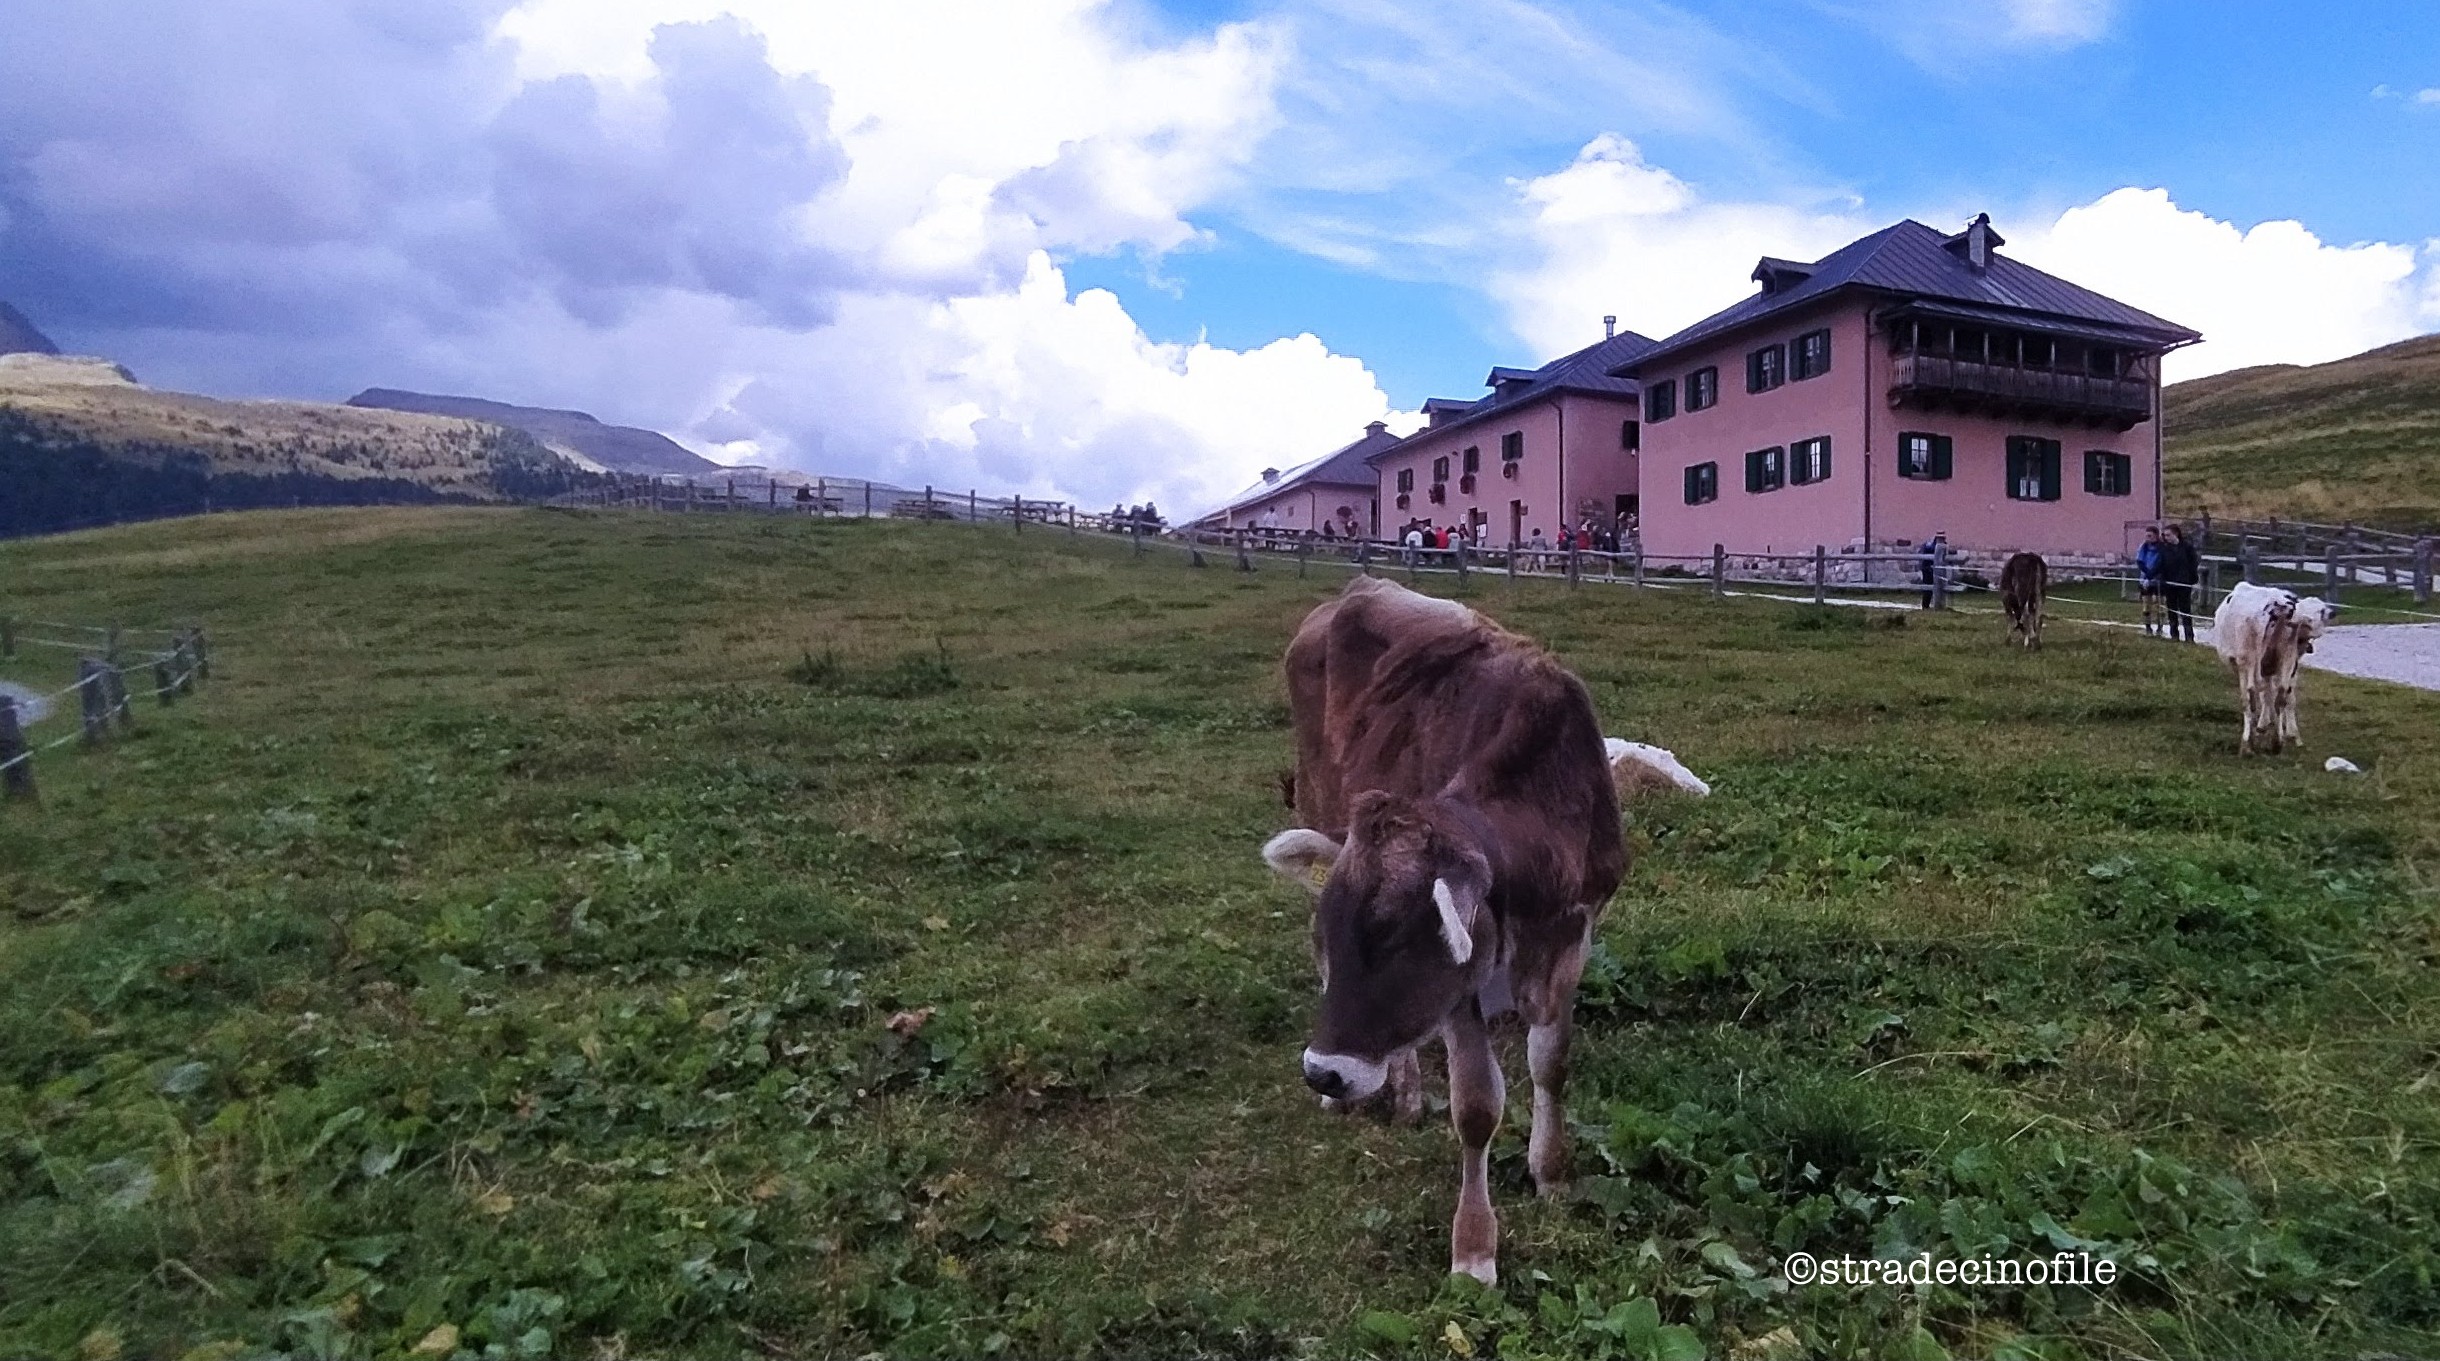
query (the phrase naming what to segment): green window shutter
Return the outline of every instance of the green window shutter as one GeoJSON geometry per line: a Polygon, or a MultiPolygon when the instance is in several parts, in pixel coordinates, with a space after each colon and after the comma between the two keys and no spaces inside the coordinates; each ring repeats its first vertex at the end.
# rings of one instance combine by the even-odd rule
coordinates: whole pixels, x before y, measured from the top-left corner
{"type": "Polygon", "coordinates": [[[2040,466],[2042,499],[2046,501],[2058,501],[2062,496],[2062,449],[2059,441],[2040,441],[2040,466]]]}
{"type": "Polygon", "coordinates": [[[2102,455],[2096,452],[2087,452],[2084,465],[2084,492],[2089,495],[2096,495],[2105,493],[2104,480],[2104,460],[2102,455]]]}
{"type": "Polygon", "coordinates": [[[1832,440],[1828,437],[1821,437],[1814,442],[1817,453],[1815,472],[1815,481],[1827,481],[1831,475],[1832,461],[1832,440]]]}
{"type": "Polygon", "coordinates": [[[1745,454],[1745,490],[1749,493],[1756,493],[1762,489],[1763,455],[1760,451],[1752,451],[1745,454]]]}
{"type": "Polygon", "coordinates": [[[1929,475],[1932,480],[1948,480],[1952,475],[1952,459],[1953,443],[1952,438],[1944,435],[1930,436],[1932,444],[1929,475]]]}
{"type": "Polygon", "coordinates": [[[1691,465],[1684,470],[1684,503],[1691,505],[1700,503],[1702,499],[1700,494],[1701,470],[1700,465],[1691,465]]]}

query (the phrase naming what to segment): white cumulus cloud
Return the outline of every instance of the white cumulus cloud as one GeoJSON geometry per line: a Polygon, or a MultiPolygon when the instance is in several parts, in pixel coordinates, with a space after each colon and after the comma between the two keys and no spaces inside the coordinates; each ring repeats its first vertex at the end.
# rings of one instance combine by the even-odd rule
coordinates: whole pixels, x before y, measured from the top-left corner
{"type": "Polygon", "coordinates": [[[2171,356],[2168,372],[2173,380],[2257,364],[2324,362],[2417,334],[2440,322],[2430,289],[2440,286],[2440,253],[2396,243],[2329,244],[2294,219],[2263,222],[2249,228],[2177,206],[2165,189],[2129,187],[2066,211],[2050,224],[2010,233],[2010,252],[2028,263],[2203,332],[2206,342],[2171,356]]]}
{"type": "MultiPolygon", "coordinates": [[[[2440,326],[2440,244],[2326,243],[2298,221],[2273,221],[2245,227],[2177,206],[2163,189],[2122,188],[2043,220],[1997,214],[2015,258],[2204,333],[2206,341],[2170,357],[2172,380],[2270,362],[2313,363],[2345,356],[2440,326]]],[[[1490,285],[1516,334],[1537,354],[1556,354],[1590,341],[1596,312],[1616,312],[1625,326],[1659,338],[1752,293],[1750,270],[1761,255],[1810,260],[1904,216],[1938,225],[1962,221],[1966,212],[1952,208],[1805,208],[1779,203],[1710,198],[1664,168],[1650,165],[1625,138],[1607,133],[1587,144],[1566,168],[1514,184],[1514,232],[1527,262],[1494,277],[1490,285]]]]}

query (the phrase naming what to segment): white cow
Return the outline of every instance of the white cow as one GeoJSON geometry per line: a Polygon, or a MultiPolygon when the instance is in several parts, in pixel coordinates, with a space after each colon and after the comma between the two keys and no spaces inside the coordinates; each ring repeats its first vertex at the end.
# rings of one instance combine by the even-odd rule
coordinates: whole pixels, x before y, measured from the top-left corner
{"type": "Polygon", "coordinates": [[[2296,701],[2296,676],[2301,657],[2312,651],[2313,642],[2324,635],[2335,608],[2318,597],[2302,598],[2284,589],[2239,583],[2220,604],[2213,621],[2214,648],[2236,675],[2245,713],[2239,753],[2276,752],[2301,740],[2296,701]]]}

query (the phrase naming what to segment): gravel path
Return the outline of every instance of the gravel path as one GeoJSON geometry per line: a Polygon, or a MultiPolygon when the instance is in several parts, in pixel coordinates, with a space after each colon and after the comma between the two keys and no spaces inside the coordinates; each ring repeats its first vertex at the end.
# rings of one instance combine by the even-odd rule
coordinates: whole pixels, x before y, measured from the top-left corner
{"type": "Polygon", "coordinates": [[[2440,623],[2333,626],[2305,660],[2308,666],[2349,675],[2390,681],[2431,690],[2440,690],[2440,623]]]}
{"type": "Polygon", "coordinates": [[[21,725],[28,725],[45,717],[49,712],[49,702],[30,688],[10,682],[0,681],[0,695],[7,695],[17,700],[17,712],[21,725]]]}
{"type": "MultiPolygon", "coordinates": [[[[2381,625],[2333,625],[2305,659],[2306,667],[2365,678],[2384,680],[2430,690],[2440,690],[2440,623],[2381,625]]],[[[2211,642],[2211,629],[2207,626],[2197,629],[2198,640],[2207,647],[2211,642]]]]}

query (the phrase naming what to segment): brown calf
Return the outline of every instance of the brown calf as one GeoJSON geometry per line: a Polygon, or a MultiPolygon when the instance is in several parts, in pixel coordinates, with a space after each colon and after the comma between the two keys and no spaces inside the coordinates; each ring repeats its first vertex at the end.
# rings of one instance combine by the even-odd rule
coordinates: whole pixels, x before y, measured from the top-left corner
{"type": "Polygon", "coordinates": [[[1461,1143],[1461,1190],[1452,1228],[1451,1271],[1496,1280],[1497,1220],[1488,1196],[1487,1149],[1504,1107],[1504,1081],[1484,1022],[1512,1005],[1528,1025],[1528,1059],[1535,1090],[1528,1167],[1544,1195],[1563,1189],[1568,1168],[1563,1103],[1573,1001],[1594,923],[1629,864],[1609,755],[1585,687],[1548,653],[1455,603],[1425,597],[1378,578],[1359,577],[1308,616],[1286,654],[1286,672],[1297,744],[1294,801],[1303,826],[1276,836],[1263,850],[1270,865],[1315,892],[1314,945],[1324,990],[1303,1064],[1306,1082],[1326,1099],[1362,1102],[1387,1088],[1401,1111],[1421,1106],[1415,1047],[1436,1033],[1447,1050],[1452,1121],[1461,1143]]]}

